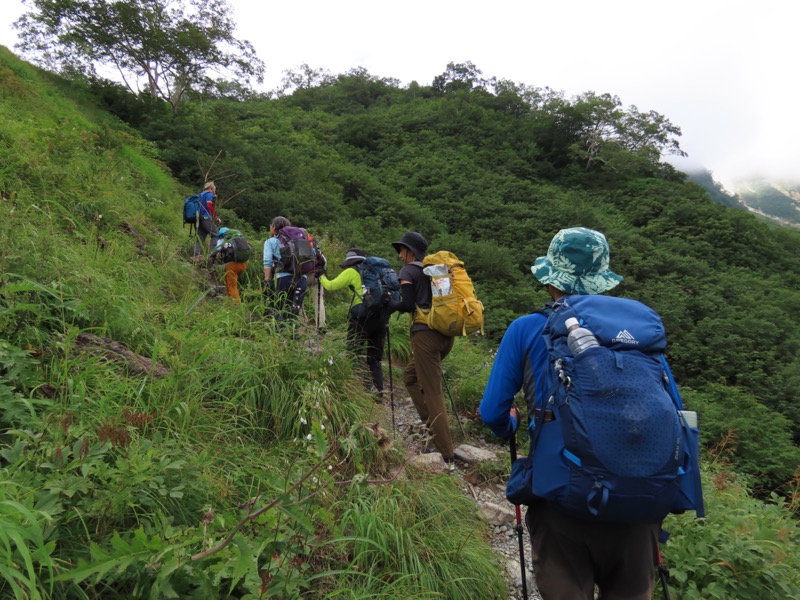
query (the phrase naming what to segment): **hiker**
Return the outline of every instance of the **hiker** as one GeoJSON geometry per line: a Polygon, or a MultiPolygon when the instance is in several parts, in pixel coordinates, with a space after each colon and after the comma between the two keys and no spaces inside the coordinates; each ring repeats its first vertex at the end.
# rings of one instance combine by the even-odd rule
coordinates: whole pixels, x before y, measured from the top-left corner
{"type": "Polygon", "coordinates": [[[406,232],[400,240],[392,243],[404,265],[399,273],[402,300],[390,303],[390,309],[411,314],[411,335],[412,357],[404,369],[404,382],[421,420],[427,425],[436,448],[441,454],[449,471],[454,471],[454,446],[449,426],[442,384],[442,361],[453,348],[454,338],[442,334],[428,327],[418,309],[430,309],[432,305],[432,292],[430,278],[423,273],[422,261],[429,244],[423,236],[416,232],[406,232]]]}
{"type": "Polygon", "coordinates": [[[219,259],[224,263],[226,292],[235,304],[240,304],[240,297],[238,287],[238,276],[245,271],[247,266],[247,261],[251,255],[252,249],[237,230],[221,227],[218,232],[218,243],[209,256],[214,259],[219,259]]]}
{"type": "MultiPolygon", "coordinates": [[[[658,560],[658,541],[660,522],[637,524],[578,518],[552,502],[536,497],[529,500],[526,522],[531,538],[533,563],[537,585],[543,599],[593,599],[595,583],[602,598],[624,598],[628,600],[648,600],[652,597],[655,571],[658,560]]],[[[548,428],[548,412],[553,420],[551,409],[541,413],[547,402],[550,363],[548,349],[542,333],[549,316],[536,312],[513,321],[502,338],[480,407],[481,418],[497,436],[507,439],[513,436],[520,421],[519,411],[513,405],[514,397],[521,388],[525,393],[529,420],[537,419],[534,428],[548,428]]],[[[531,269],[535,278],[545,286],[554,302],[566,296],[601,294],[615,287],[623,278],[609,269],[609,247],[603,233],[583,228],[572,228],[559,231],[550,244],[547,256],[537,258],[531,269]]],[[[543,444],[552,439],[541,435],[538,439],[540,451],[543,444]]],[[[556,455],[554,463],[562,458],[556,455]]]]}
{"type": "Polygon", "coordinates": [[[384,388],[382,364],[384,344],[389,313],[380,307],[374,311],[364,311],[362,300],[362,277],[359,267],[367,257],[363,249],[351,248],[346,254],[345,260],[339,266],[344,269],[335,279],[331,280],[324,273],[320,278],[320,282],[325,290],[332,291],[348,288],[352,290],[353,296],[349,313],[347,336],[348,344],[352,352],[358,356],[366,345],[366,362],[371,376],[364,381],[365,389],[371,392],[373,385],[376,391],[376,402],[381,402],[384,388]]]}
{"type": "Polygon", "coordinates": [[[307,276],[303,274],[297,274],[286,265],[281,253],[281,241],[278,237],[284,228],[292,226],[288,218],[281,216],[276,216],[272,221],[270,227],[271,236],[264,242],[263,256],[264,292],[272,308],[271,312],[281,330],[286,324],[291,324],[292,328],[296,331],[298,316],[302,307],[308,284],[307,276]]]}
{"type": "Polygon", "coordinates": [[[204,184],[204,188],[200,195],[201,205],[202,206],[199,223],[197,225],[197,238],[195,243],[194,258],[195,262],[201,262],[206,250],[206,238],[210,236],[210,247],[213,248],[217,245],[218,238],[217,224],[221,223],[221,219],[217,215],[215,211],[216,191],[215,182],[209,181],[204,184]]]}

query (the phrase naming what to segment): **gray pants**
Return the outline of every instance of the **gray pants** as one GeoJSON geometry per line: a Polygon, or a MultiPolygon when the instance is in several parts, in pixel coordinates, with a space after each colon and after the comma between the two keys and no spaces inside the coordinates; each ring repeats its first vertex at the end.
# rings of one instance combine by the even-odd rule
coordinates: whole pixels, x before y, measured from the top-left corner
{"type": "Polygon", "coordinates": [[[208,251],[206,247],[206,238],[210,236],[211,247],[212,249],[217,245],[218,231],[210,218],[201,218],[196,230],[196,237],[194,253],[195,257],[205,255],[208,251]]]}

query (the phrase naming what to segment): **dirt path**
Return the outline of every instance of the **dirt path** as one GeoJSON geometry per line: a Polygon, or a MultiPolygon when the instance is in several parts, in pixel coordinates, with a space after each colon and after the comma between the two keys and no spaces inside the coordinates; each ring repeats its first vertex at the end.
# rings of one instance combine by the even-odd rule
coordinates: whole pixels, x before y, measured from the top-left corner
{"type": "MultiPolygon", "coordinates": [[[[498,478],[486,481],[476,473],[475,465],[459,459],[458,447],[463,444],[492,452],[496,456],[498,464],[507,467],[509,459],[508,446],[493,444],[469,435],[468,423],[463,423],[467,438],[463,437],[455,419],[451,414],[451,428],[457,448],[456,470],[452,475],[459,478],[462,492],[480,507],[499,507],[513,515],[515,509],[505,498],[505,481],[498,478]]],[[[487,524],[486,536],[496,552],[499,564],[503,566],[509,592],[508,600],[519,600],[523,599],[520,563],[519,540],[514,520],[510,524],[487,524]]],[[[424,453],[428,442],[424,427],[405,389],[394,387],[394,425],[396,436],[404,445],[409,459],[424,453]]],[[[533,582],[530,560],[530,539],[526,529],[523,533],[525,564],[528,585],[528,599],[541,600],[533,582]]],[[[387,429],[392,430],[392,408],[388,395],[382,406],[387,429]]],[[[521,512],[524,520],[525,506],[521,512]]],[[[500,470],[507,474],[508,468],[500,470]]]]}

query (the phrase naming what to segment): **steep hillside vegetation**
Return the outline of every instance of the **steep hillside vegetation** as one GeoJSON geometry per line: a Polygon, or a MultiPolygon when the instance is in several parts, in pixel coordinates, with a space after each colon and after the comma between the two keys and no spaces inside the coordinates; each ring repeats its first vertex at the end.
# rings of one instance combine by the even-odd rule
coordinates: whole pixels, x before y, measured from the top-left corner
{"type": "Polygon", "coordinates": [[[705,191],[659,160],[664,152],[678,151],[679,130],[661,115],[621,107],[617,98],[590,92],[570,100],[550,90],[484,78],[473,65],[451,65],[430,87],[413,84],[405,88],[360,70],[315,82],[284,97],[240,102],[207,99],[187,107],[177,119],[156,117],[110,87],[99,88],[107,104],[161,147],[161,156],[183,181],[197,181],[198,164],[215,164],[216,173],[225,174],[222,195],[235,196],[226,206],[258,229],[279,213],[326,235],[392,258],[390,243],[407,229],[422,231],[437,249],[448,248],[466,261],[487,310],[487,334],[494,342],[512,319],[542,305],[547,297],[529,274],[533,260],[544,253],[555,230],[579,224],[604,231],[611,243],[614,269],[627,278],[615,293],[645,300],[663,314],[671,343],[669,355],[681,385],[697,394],[699,402],[725,406],[728,395],[741,395],[777,414],[768,423],[779,444],[771,448],[770,468],[756,467],[752,449],[763,435],[756,429],[740,432],[737,460],[759,478],[765,492],[784,486],[797,469],[800,437],[800,403],[797,392],[800,369],[800,233],[761,222],[752,215],[716,204],[705,191]]]}
{"type": "MultiPolygon", "coordinates": [[[[278,100],[196,102],[178,119],[150,114],[133,99],[107,88],[105,98],[129,126],[98,109],[88,87],[38,71],[0,48],[0,523],[0,595],[17,598],[507,598],[502,579],[482,535],[483,525],[452,479],[411,473],[407,480],[391,478],[402,458],[387,434],[375,425],[374,401],[363,392],[342,338],[346,299],[331,300],[331,335],[284,341],[260,318],[259,264],[250,265],[241,307],[216,296],[207,272],[190,265],[191,242],[178,223],[182,190],[164,165],[196,187],[197,164],[240,178],[218,178],[223,198],[244,189],[222,212],[257,241],[256,230],[279,212],[322,233],[334,262],[348,244],[359,243],[386,256],[393,236],[412,226],[466,258],[492,315],[492,337],[480,348],[462,339],[447,365],[460,410],[467,415],[479,400],[489,350],[509,320],[544,300],[525,271],[558,227],[580,224],[604,229],[612,243],[615,269],[627,276],[623,292],[646,300],[663,312],[673,341],[670,352],[690,404],[704,414],[709,445],[726,439],[704,466],[710,516],[703,527],[688,515],[668,518],[671,585],[684,598],[800,596],[798,528],[785,502],[795,487],[764,502],[750,497],[754,480],[728,469],[726,456],[770,487],[787,484],[798,458],[790,434],[797,425],[797,237],[711,203],[705,194],[642,156],[614,152],[589,165],[585,155],[572,159],[557,110],[548,121],[515,92],[509,96],[478,89],[395,87],[359,74],[278,100]],[[530,117],[533,130],[513,135],[530,117]],[[492,136],[495,117],[506,124],[492,136]]],[[[408,356],[403,322],[393,322],[394,359],[408,356]]]]}

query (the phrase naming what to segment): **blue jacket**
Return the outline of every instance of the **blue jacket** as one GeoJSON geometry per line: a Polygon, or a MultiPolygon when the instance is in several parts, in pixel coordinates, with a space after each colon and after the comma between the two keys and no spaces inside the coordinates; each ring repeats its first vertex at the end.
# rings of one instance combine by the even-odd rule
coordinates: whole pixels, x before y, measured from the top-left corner
{"type": "Polygon", "coordinates": [[[544,314],[536,313],[518,318],[511,323],[501,341],[479,409],[482,420],[496,435],[504,439],[509,438],[519,425],[509,412],[513,405],[514,396],[523,388],[528,406],[529,422],[533,422],[531,411],[534,405],[539,406],[547,391],[547,378],[545,374],[548,367],[548,352],[541,335],[547,319],[544,314]]]}

